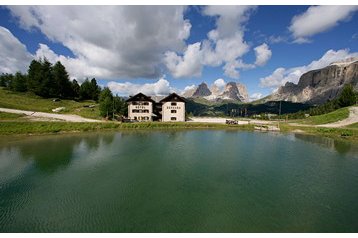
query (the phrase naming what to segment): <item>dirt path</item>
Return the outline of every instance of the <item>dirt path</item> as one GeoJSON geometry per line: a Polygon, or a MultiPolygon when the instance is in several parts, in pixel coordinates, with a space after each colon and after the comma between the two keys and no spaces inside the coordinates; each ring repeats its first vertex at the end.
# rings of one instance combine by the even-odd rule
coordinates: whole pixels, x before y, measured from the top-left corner
{"type": "Polygon", "coordinates": [[[38,112],[21,110],[4,108],[0,108],[0,111],[3,112],[19,114],[23,114],[29,117],[34,119],[41,118],[45,118],[51,121],[52,120],[59,120],[71,122],[101,122],[103,121],[92,119],[84,118],[80,116],[76,115],[66,114],[46,113],[42,112],[38,112]]]}
{"type": "Polygon", "coordinates": [[[358,122],[358,106],[354,106],[349,108],[349,117],[343,120],[337,122],[326,124],[318,125],[318,127],[335,127],[333,128],[339,127],[343,127],[348,125],[353,124],[358,122]]]}

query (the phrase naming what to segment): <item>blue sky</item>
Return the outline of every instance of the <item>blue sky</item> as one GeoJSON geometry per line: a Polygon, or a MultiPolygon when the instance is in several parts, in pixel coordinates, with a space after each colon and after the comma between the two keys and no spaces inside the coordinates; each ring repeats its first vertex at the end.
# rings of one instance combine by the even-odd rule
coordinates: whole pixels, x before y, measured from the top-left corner
{"type": "Polygon", "coordinates": [[[189,6],[185,7],[175,6],[100,7],[42,6],[2,6],[0,10],[0,73],[6,73],[26,70],[32,58],[45,57],[54,62],[60,60],[67,68],[71,76],[81,81],[86,77],[95,77],[101,85],[108,86],[116,93],[121,95],[132,94],[136,91],[143,91],[149,94],[165,94],[173,90],[178,92],[204,81],[209,85],[232,81],[239,82],[245,85],[253,99],[267,95],[288,81],[296,82],[301,74],[309,70],[327,66],[330,62],[358,56],[358,21],[357,6],[228,6],[189,6]]]}

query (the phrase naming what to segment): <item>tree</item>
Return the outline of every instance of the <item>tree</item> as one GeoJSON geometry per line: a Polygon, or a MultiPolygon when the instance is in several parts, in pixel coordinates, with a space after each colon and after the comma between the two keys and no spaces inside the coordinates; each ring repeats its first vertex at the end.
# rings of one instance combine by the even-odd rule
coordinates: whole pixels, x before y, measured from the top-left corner
{"type": "Polygon", "coordinates": [[[78,98],[80,93],[80,87],[77,81],[77,80],[74,79],[71,84],[72,92],[72,98],[78,98]]]}
{"type": "Polygon", "coordinates": [[[95,78],[93,78],[90,82],[87,78],[81,85],[80,90],[79,96],[80,94],[80,99],[83,100],[91,99],[97,101],[98,101],[99,95],[101,91],[100,87],[98,86],[95,78]]]}
{"type": "Polygon", "coordinates": [[[73,93],[72,92],[72,86],[70,80],[69,81],[69,76],[64,66],[58,61],[53,67],[52,69],[53,79],[55,83],[56,86],[53,91],[55,97],[56,96],[63,98],[71,97],[73,93]]]}
{"type": "Polygon", "coordinates": [[[340,107],[344,107],[354,105],[356,102],[356,97],[355,93],[351,84],[346,84],[348,85],[345,85],[338,99],[338,103],[340,107]]]}
{"type": "Polygon", "coordinates": [[[91,98],[96,101],[98,101],[100,93],[101,93],[101,88],[98,86],[95,78],[92,78],[90,85],[92,86],[90,87],[91,93],[91,98]]]}
{"type": "Polygon", "coordinates": [[[58,93],[57,86],[57,85],[54,78],[52,70],[52,64],[45,58],[41,65],[41,73],[40,90],[37,94],[44,97],[52,97],[57,96],[57,91],[58,93]]]}
{"type": "Polygon", "coordinates": [[[6,73],[7,74],[1,74],[0,77],[0,87],[4,87],[7,88],[9,87],[11,82],[12,82],[14,75],[6,73]]]}
{"type": "Polygon", "coordinates": [[[100,115],[103,117],[112,118],[114,106],[114,102],[113,97],[111,90],[107,87],[105,88],[104,88],[100,94],[99,99],[99,105],[100,115]]]}
{"type": "Polygon", "coordinates": [[[87,79],[81,84],[79,92],[79,96],[81,100],[86,100],[91,99],[91,89],[90,91],[91,86],[89,80],[87,79]]]}
{"type": "Polygon", "coordinates": [[[41,62],[36,60],[32,60],[29,67],[28,72],[27,85],[28,83],[28,90],[35,93],[36,94],[40,93],[41,91],[40,83],[42,79],[41,74],[41,62]]]}
{"type": "Polygon", "coordinates": [[[27,91],[27,76],[22,74],[19,72],[17,72],[10,83],[10,88],[11,90],[19,92],[23,92],[27,91]]]}
{"type": "Polygon", "coordinates": [[[127,115],[128,111],[128,106],[125,100],[122,98],[116,95],[114,98],[114,112],[119,114],[122,115],[127,115]]]}

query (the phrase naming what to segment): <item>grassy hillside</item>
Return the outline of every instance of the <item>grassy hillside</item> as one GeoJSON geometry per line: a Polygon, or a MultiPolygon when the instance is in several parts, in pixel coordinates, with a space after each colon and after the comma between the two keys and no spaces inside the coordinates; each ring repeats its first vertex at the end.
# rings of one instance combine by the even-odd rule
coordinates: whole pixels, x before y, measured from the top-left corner
{"type": "Polygon", "coordinates": [[[306,124],[317,125],[331,123],[335,122],[348,118],[349,114],[349,110],[348,107],[344,107],[346,108],[341,108],[335,111],[329,113],[316,116],[312,116],[307,118],[306,119],[297,121],[297,122],[306,124]]]}
{"type": "Polygon", "coordinates": [[[74,114],[79,115],[84,117],[97,119],[101,117],[99,117],[99,112],[98,105],[93,101],[85,101],[77,102],[73,100],[62,100],[55,103],[52,98],[47,99],[40,97],[30,93],[21,93],[10,91],[4,89],[0,89],[0,107],[15,109],[35,111],[45,112],[49,112],[51,113],[53,109],[60,107],[65,107],[65,109],[59,113],[70,114],[74,114]],[[83,107],[90,105],[95,105],[94,108],[83,107]]]}

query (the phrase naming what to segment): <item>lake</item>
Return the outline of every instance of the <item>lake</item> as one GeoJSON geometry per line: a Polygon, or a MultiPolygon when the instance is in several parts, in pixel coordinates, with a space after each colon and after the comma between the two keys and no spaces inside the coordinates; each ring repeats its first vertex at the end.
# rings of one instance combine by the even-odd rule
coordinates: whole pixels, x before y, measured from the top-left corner
{"type": "Polygon", "coordinates": [[[181,130],[175,131],[155,131],[115,132],[45,136],[17,137],[0,137],[0,232],[6,232],[358,232],[358,145],[320,137],[290,134],[249,132],[230,130],[181,130]]]}

